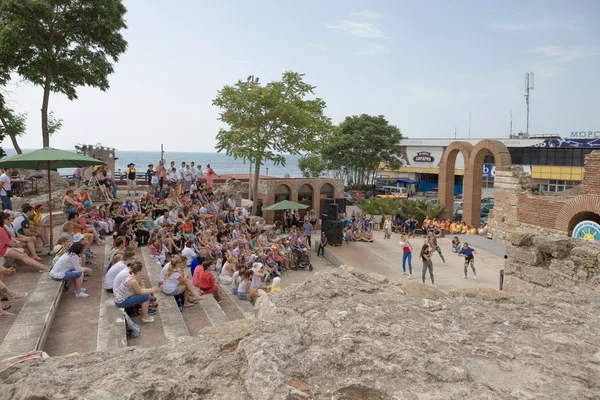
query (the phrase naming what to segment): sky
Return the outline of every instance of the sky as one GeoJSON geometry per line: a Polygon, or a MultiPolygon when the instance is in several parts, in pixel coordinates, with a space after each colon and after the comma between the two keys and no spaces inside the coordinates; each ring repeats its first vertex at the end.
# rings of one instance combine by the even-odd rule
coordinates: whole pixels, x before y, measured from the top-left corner
{"type": "MultiPolygon", "coordinates": [[[[123,150],[158,151],[162,142],[167,151],[214,152],[216,134],[223,125],[218,119],[219,109],[211,105],[219,89],[253,74],[262,82],[276,80],[287,70],[305,73],[305,80],[316,87],[316,95],[327,102],[326,114],[337,124],[350,115],[362,114],[383,115],[409,138],[452,138],[456,129],[458,138],[468,137],[471,113],[471,138],[508,138],[512,111],[513,132],[526,131],[525,73],[534,72],[535,86],[531,93],[530,134],[556,134],[566,137],[573,131],[600,131],[599,97],[600,88],[600,0],[549,1],[450,1],[256,0],[190,1],[126,0],[128,29],[123,32],[129,48],[116,65],[107,93],[94,88],[80,88],[75,102],[57,93],[50,97],[50,109],[65,122],[62,129],[50,139],[52,147],[72,149],[75,143],[101,144],[123,150]]],[[[22,148],[38,148],[42,145],[40,112],[43,89],[16,80],[7,88],[10,104],[19,111],[28,113],[28,132],[19,141],[22,148]]],[[[9,138],[1,146],[12,148],[9,138]]]]}

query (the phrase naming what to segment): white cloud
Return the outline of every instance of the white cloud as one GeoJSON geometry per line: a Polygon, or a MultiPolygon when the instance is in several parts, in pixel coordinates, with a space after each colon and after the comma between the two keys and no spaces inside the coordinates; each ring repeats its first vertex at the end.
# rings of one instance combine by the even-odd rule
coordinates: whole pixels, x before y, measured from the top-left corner
{"type": "Polygon", "coordinates": [[[382,17],[382,15],[371,10],[364,10],[362,11],[353,13],[352,16],[364,19],[371,20],[378,19],[382,17]]]}
{"type": "Polygon", "coordinates": [[[370,22],[363,22],[352,20],[343,20],[334,25],[327,25],[326,24],[327,28],[341,30],[351,34],[353,36],[361,38],[378,39],[387,38],[387,35],[380,29],[378,25],[370,22]]]}
{"type": "Polygon", "coordinates": [[[550,78],[555,77],[564,73],[568,71],[568,69],[562,67],[552,66],[541,66],[537,68],[536,69],[536,73],[540,76],[544,78],[550,78]]]}
{"type": "Polygon", "coordinates": [[[539,46],[528,49],[528,52],[540,55],[549,61],[557,63],[567,63],[578,59],[590,57],[598,54],[598,50],[589,48],[564,48],[554,45],[548,45],[546,46],[539,46]]]}
{"type": "Polygon", "coordinates": [[[543,30],[553,30],[580,31],[581,27],[572,22],[564,21],[558,21],[552,18],[543,18],[545,19],[534,20],[515,22],[495,23],[490,26],[491,29],[496,31],[515,32],[520,31],[543,30]]]}
{"type": "Polygon", "coordinates": [[[373,56],[389,54],[390,53],[390,49],[386,46],[381,44],[376,43],[372,43],[356,51],[356,54],[360,56],[373,56]]]}

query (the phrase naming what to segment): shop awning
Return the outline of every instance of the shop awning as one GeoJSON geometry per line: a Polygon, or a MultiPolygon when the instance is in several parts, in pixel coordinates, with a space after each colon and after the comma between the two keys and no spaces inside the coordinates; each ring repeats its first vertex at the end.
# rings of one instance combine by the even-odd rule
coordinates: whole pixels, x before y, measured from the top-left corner
{"type": "Polygon", "coordinates": [[[418,184],[421,182],[417,180],[399,179],[398,178],[397,183],[402,184],[418,184]]]}

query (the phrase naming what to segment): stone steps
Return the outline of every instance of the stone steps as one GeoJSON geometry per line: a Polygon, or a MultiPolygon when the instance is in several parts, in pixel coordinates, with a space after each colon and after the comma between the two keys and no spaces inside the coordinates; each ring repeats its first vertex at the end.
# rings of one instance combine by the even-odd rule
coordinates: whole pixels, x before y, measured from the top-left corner
{"type": "MultiPolygon", "coordinates": [[[[126,328],[123,310],[116,307],[114,303],[114,295],[101,288],[101,298],[99,314],[99,319],[96,351],[104,351],[114,349],[127,347],[127,339],[126,328]]],[[[104,283],[104,279],[108,266],[107,259],[111,249],[113,241],[112,237],[107,237],[103,255],[106,265],[103,271],[103,278],[102,283],[104,283]]]]}
{"type": "MultiPolygon", "coordinates": [[[[189,332],[176,302],[172,296],[167,296],[161,290],[156,294],[159,304],[159,311],[165,337],[169,343],[174,342],[181,337],[189,336],[189,332]]],[[[158,287],[160,277],[160,273],[162,268],[158,260],[152,258],[147,248],[141,248],[143,262],[147,270],[150,280],[151,287],[158,287]]]]}
{"type": "Polygon", "coordinates": [[[30,293],[25,304],[13,323],[10,330],[0,346],[0,359],[10,356],[25,354],[34,351],[43,350],[47,335],[52,323],[62,295],[65,282],[52,280],[48,272],[44,272],[38,281],[32,293],[30,293]]]}

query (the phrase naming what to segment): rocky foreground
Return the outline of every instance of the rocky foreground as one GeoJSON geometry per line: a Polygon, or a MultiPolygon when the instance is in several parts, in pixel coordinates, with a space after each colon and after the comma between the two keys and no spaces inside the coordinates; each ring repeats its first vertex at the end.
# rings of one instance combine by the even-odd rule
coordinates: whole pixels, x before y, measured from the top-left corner
{"type": "Polygon", "coordinates": [[[153,349],[129,348],[124,350],[53,358],[8,370],[0,375],[0,391],[9,399],[344,399],[351,400],[432,399],[600,399],[600,359],[593,357],[600,347],[600,293],[591,291],[568,292],[546,291],[524,295],[484,289],[459,291],[447,295],[413,281],[407,286],[393,285],[380,275],[365,275],[347,266],[316,274],[305,283],[259,299],[257,319],[240,321],[203,331],[202,336],[182,339],[180,343],[153,349]]]}

